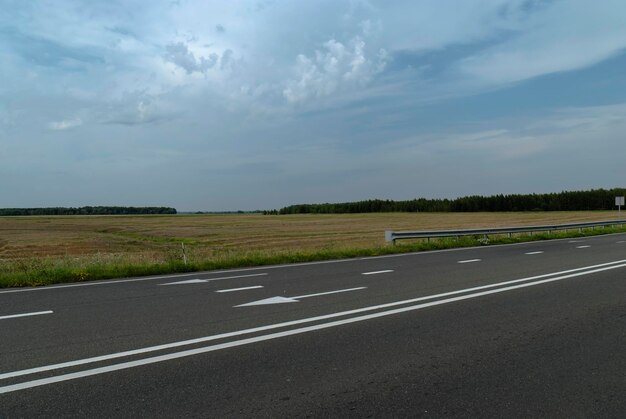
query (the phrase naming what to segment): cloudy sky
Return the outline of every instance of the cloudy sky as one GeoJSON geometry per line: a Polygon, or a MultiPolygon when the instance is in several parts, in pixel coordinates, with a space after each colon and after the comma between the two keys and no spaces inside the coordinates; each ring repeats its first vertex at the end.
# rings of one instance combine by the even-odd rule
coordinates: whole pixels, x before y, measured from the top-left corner
{"type": "Polygon", "coordinates": [[[622,0],[312,0],[44,1],[0,0],[0,207],[111,205],[167,205],[182,210],[245,210],[277,208],[294,203],[334,202],[376,198],[401,199],[447,197],[480,194],[550,192],[626,185],[626,3],[622,0]]]}

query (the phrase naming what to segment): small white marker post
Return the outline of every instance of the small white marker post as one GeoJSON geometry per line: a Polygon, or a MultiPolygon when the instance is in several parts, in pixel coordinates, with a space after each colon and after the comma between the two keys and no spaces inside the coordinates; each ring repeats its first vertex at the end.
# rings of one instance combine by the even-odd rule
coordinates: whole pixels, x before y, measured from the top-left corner
{"type": "Polygon", "coordinates": [[[619,196],[615,198],[615,205],[618,206],[618,219],[621,220],[621,206],[624,206],[625,204],[625,197],[623,196],[619,196]]]}

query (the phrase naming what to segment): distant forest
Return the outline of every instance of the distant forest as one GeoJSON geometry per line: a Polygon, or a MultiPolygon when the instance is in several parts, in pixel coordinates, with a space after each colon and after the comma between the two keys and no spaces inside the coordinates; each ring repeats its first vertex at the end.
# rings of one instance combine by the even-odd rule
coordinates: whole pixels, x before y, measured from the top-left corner
{"type": "Polygon", "coordinates": [[[308,204],[291,205],[277,210],[265,211],[264,214],[332,214],[355,213],[388,212],[498,212],[521,211],[569,211],[610,210],[615,208],[615,196],[625,196],[626,189],[617,188],[615,189],[598,189],[586,191],[566,191],[558,193],[538,194],[522,194],[483,196],[468,196],[455,199],[428,199],[422,198],[404,201],[382,200],[377,199],[364,201],[340,203],[308,204]]]}
{"type": "Polygon", "coordinates": [[[39,208],[0,208],[0,216],[18,216],[41,215],[125,215],[148,214],[177,214],[177,209],[168,207],[130,207],[108,206],[87,206],[76,208],[57,207],[39,208]]]}

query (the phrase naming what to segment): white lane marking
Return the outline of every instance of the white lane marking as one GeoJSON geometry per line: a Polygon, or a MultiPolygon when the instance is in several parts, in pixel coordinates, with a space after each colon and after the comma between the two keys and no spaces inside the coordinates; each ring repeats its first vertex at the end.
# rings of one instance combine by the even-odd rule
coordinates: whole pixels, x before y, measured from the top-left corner
{"type": "Polygon", "coordinates": [[[471,259],[469,260],[465,260],[459,261],[456,263],[462,264],[469,263],[473,263],[483,261],[480,259],[471,259]]]}
{"type": "Polygon", "coordinates": [[[0,316],[0,320],[16,318],[41,315],[49,314],[53,314],[53,311],[49,310],[47,311],[34,312],[17,314],[10,315],[0,316]]]}
{"type": "MultiPolygon", "coordinates": [[[[86,377],[176,359],[254,343],[310,332],[397,314],[403,313],[454,302],[472,299],[484,296],[553,282],[614,269],[626,267],[626,263],[588,271],[580,272],[562,276],[480,292],[391,310],[315,325],[240,340],[194,349],[117,364],[104,367],[56,376],[0,387],[0,394],[86,377]]],[[[307,321],[314,321],[311,319],[303,319],[307,321]]],[[[376,306],[382,307],[387,305],[376,306]]],[[[373,309],[369,307],[365,309],[373,309]]]]}
{"type": "Polygon", "coordinates": [[[301,299],[320,296],[341,293],[354,291],[359,290],[365,289],[368,287],[357,287],[355,288],[345,289],[326,292],[304,295],[292,297],[288,297],[278,296],[268,298],[248,303],[235,306],[233,307],[243,307],[263,305],[290,303],[299,302],[300,298],[301,299]]]}
{"type": "Polygon", "coordinates": [[[290,298],[297,299],[302,299],[312,297],[327,295],[333,294],[340,293],[355,291],[360,290],[368,288],[364,286],[362,287],[358,287],[346,289],[317,293],[292,297],[290,298]]]}
{"type": "Polygon", "coordinates": [[[572,240],[568,241],[568,243],[580,243],[585,241],[583,240],[572,240]]]}
{"type": "Polygon", "coordinates": [[[265,287],[258,285],[256,286],[252,286],[237,288],[220,290],[214,291],[217,293],[224,293],[240,291],[247,290],[263,288],[265,287]]]}
{"type": "Polygon", "coordinates": [[[578,246],[575,248],[580,249],[589,248],[592,246],[588,245],[580,245],[582,246],[578,246]]]}
{"type": "Polygon", "coordinates": [[[361,274],[363,275],[373,275],[387,273],[391,273],[395,271],[393,270],[382,270],[380,271],[367,272],[361,274]]]}
{"type": "Polygon", "coordinates": [[[582,274],[586,274],[588,270],[607,267],[612,270],[612,265],[622,264],[626,263],[626,259],[617,261],[535,276],[464,289],[411,299],[334,313],[319,316],[263,326],[215,335],[143,348],[66,362],[0,374],[0,380],[58,369],[71,367],[119,358],[195,344],[270,330],[349,315],[422,301],[491,288],[560,275],[584,271],[582,274]]]}
{"type": "Polygon", "coordinates": [[[626,243],[626,241],[622,240],[616,242],[617,244],[621,244],[626,243]]]}
{"type": "Polygon", "coordinates": [[[542,254],[545,252],[541,251],[533,251],[535,252],[530,252],[524,253],[527,255],[533,255],[542,254]]]}
{"type": "Polygon", "coordinates": [[[192,280],[187,280],[175,282],[160,284],[156,284],[160,286],[167,285],[186,285],[191,284],[206,283],[207,281],[203,279],[190,279],[192,280]]]}
{"type": "Polygon", "coordinates": [[[190,284],[205,283],[214,281],[232,279],[245,278],[263,276],[269,275],[266,273],[258,273],[260,274],[239,275],[235,276],[223,277],[214,278],[198,279],[194,279],[169,283],[157,284],[161,286],[164,285],[181,285],[190,284]]]}
{"type": "Polygon", "coordinates": [[[250,306],[269,305],[275,304],[296,303],[300,301],[293,298],[278,296],[274,296],[276,297],[272,297],[244,304],[238,305],[232,307],[246,307],[250,306]]]}

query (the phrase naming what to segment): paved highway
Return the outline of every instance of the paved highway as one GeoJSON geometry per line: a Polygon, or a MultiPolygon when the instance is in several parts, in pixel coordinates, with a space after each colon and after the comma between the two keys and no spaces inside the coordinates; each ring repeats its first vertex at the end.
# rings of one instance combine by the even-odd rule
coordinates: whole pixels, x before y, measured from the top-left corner
{"type": "Polygon", "coordinates": [[[626,235],[610,235],[591,238],[475,248],[327,262],[84,283],[49,287],[0,290],[0,418],[43,417],[514,417],[623,417],[626,413],[626,235]]]}

